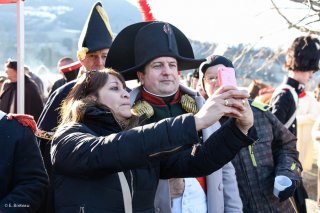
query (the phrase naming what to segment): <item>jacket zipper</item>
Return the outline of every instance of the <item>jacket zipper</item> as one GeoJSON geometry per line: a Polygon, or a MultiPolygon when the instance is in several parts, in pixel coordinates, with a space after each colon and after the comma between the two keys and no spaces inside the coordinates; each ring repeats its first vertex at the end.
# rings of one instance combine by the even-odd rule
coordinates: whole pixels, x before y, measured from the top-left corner
{"type": "Polygon", "coordinates": [[[256,159],[253,151],[254,146],[256,143],[257,142],[260,140],[258,138],[255,142],[248,146],[248,147],[251,160],[254,167],[257,167],[256,159]]]}

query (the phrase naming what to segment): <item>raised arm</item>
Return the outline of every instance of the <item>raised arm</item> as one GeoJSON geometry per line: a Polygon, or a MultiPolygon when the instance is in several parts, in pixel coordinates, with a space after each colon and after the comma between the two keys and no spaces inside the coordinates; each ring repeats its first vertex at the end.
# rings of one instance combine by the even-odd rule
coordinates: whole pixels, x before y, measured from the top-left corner
{"type": "Polygon", "coordinates": [[[90,175],[95,172],[112,173],[136,168],[147,165],[151,158],[166,156],[176,152],[185,145],[191,145],[197,142],[198,138],[194,118],[191,114],[186,114],[175,118],[167,119],[151,124],[114,134],[109,135],[105,137],[95,137],[89,129],[84,126],[74,126],[68,129],[60,136],[53,140],[51,155],[53,165],[57,173],[73,175],[90,175]]]}

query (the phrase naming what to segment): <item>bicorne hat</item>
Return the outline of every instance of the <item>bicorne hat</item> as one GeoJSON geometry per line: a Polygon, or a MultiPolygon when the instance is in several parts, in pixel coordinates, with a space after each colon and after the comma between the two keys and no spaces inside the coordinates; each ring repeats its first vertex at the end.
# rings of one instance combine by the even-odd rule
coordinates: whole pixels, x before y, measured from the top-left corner
{"type": "Polygon", "coordinates": [[[86,53],[89,53],[108,48],[110,48],[113,40],[113,35],[109,21],[108,17],[100,2],[94,4],[83,28],[78,42],[78,50],[77,55],[79,60],[84,60],[86,53]]]}
{"type": "Polygon", "coordinates": [[[108,53],[105,66],[110,67],[120,72],[127,80],[137,79],[136,72],[141,71],[147,63],[156,58],[161,57],[174,57],[178,62],[178,70],[185,70],[197,68],[205,59],[195,59],[193,51],[190,43],[186,36],[177,28],[169,23],[154,21],[150,22],[142,22],[131,25],[123,29],[116,37],[108,53]]]}

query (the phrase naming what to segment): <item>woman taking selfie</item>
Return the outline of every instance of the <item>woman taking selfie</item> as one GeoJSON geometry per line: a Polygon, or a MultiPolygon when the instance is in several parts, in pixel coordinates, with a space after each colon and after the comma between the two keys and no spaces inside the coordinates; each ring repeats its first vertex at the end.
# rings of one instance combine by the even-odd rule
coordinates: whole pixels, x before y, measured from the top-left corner
{"type": "Polygon", "coordinates": [[[201,110],[196,115],[186,114],[143,126],[137,127],[145,117],[138,117],[132,114],[129,97],[123,77],[111,69],[104,69],[99,71],[91,71],[82,76],[70,93],[63,104],[61,110],[62,120],[55,134],[51,150],[51,155],[54,171],[55,205],[55,212],[137,212],[141,213],[154,212],[154,198],[159,178],[198,176],[209,174],[223,166],[227,162],[231,160],[240,148],[252,144],[253,140],[241,132],[251,129],[253,119],[251,110],[236,102],[234,98],[248,98],[248,94],[228,86],[215,96],[209,99],[201,110]],[[236,118],[228,122],[210,137],[204,145],[197,144],[198,136],[196,131],[208,127],[225,114],[232,115],[236,118]],[[234,105],[230,107],[225,107],[225,98],[234,105]]]}

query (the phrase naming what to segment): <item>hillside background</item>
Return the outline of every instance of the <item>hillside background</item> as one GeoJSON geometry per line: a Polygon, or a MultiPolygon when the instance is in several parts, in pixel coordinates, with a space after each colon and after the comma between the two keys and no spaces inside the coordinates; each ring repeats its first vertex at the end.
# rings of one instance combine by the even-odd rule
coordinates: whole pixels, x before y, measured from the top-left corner
{"type": "MultiPolygon", "coordinates": [[[[27,0],[25,3],[25,63],[37,74],[39,67],[46,67],[51,72],[55,73],[57,61],[62,57],[69,56],[76,60],[77,43],[80,33],[94,1],[86,1],[52,0],[48,1],[40,0],[27,0]]],[[[280,49],[273,49],[266,47],[261,47],[257,48],[243,44],[239,44],[238,46],[224,47],[223,50],[225,56],[233,60],[235,66],[237,71],[237,75],[241,85],[246,86],[250,83],[252,79],[258,79],[266,82],[274,86],[280,83],[286,73],[282,68],[285,50],[280,49]]],[[[0,44],[1,48],[0,55],[0,63],[4,63],[9,58],[16,58],[16,5],[0,5],[0,44]]],[[[126,26],[143,20],[140,11],[136,7],[124,0],[102,0],[103,7],[107,11],[110,21],[112,29],[115,35],[126,26]]],[[[195,56],[199,58],[205,57],[213,53],[220,44],[190,40],[194,48],[195,56]]]]}

